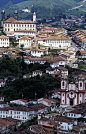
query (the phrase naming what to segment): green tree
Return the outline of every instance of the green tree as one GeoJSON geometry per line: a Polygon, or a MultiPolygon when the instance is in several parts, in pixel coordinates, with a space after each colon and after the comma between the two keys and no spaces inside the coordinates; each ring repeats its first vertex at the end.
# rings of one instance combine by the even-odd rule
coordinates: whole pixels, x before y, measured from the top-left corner
{"type": "Polygon", "coordinates": [[[24,44],[22,44],[19,46],[23,49],[24,48],[24,44]]]}
{"type": "Polygon", "coordinates": [[[13,46],[14,47],[18,45],[17,40],[14,38],[10,38],[10,41],[13,46]]]}
{"type": "Polygon", "coordinates": [[[76,56],[81,56],[81,52],[79,50],[76,52],[76,56]]]}

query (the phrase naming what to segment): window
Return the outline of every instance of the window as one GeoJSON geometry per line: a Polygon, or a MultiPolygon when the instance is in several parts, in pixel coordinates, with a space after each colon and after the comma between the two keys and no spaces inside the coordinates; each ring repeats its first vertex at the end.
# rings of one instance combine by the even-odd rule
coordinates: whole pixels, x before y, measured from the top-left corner
{"type": "Polygon", "coordinates": [[[82,94],[80,94],[80,97],[82,97],[82,94]]]}
{"type": "Polygon", "coordinates": [[[74,96],[76,99],[76,94],[74,96]]]}
{"type": "Polygon", "coordinates": [[[63,95],[64,97],[64,94],[63,95]]]}
{"type": "Polygon", "coordinates": [[[80,81],[80,87],[82,87],[82,83],[80,81]]]}
{"type": "Polygon", "coordinates": [[[62,86],[64,86],[64,80],[62,83],[62,86]]]}
{"type": "Polygon", "coordinates": [[[63,102],[64,104],[64,99],[63,102]]]}

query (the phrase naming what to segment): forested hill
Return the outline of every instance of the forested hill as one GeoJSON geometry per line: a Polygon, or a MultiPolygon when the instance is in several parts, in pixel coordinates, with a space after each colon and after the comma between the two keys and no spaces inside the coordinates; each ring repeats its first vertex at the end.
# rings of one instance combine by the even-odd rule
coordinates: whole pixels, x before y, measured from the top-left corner
{"type": "Polygon", "coordinates": [[[85,13],[86,11],[86,2],[83,3],[83,0],[0,0],[0,12],[3,8],[6,12],[6,15],[10,13],[12,16],[15,10],[18,10],[20,19],[24,18],[28,18],[27,19],[31,16],[34,11],[37,13],[37,17],[42,17],[46,16],[44,17],[48,16],[46,17],[54,16],[60,13],[67,13],[71,12],[72,13],[77,13],[77,10],[75,9],[72,10],[72,8],[77,7],[81,5],[83,6],[78,9],[78,13],[85,13]],[[28,9],[28,12],[21,11],[24,9],[28,9]]]}

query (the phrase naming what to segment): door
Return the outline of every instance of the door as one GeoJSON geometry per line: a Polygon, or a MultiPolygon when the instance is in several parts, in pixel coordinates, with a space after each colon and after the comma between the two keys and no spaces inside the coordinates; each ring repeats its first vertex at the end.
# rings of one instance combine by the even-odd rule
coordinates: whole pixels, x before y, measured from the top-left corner
{"type": "Polygon", "coordinates": [[[70,99],[70,104],[72,107],[73,103],[73,99],[70,99]]]}

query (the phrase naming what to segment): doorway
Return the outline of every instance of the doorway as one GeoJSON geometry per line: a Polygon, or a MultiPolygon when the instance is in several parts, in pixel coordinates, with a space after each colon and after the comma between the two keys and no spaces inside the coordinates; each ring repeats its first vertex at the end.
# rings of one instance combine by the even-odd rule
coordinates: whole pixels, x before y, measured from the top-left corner
{"type": "Polygon", "coordinates": [[[70,99],[70,105],[73,106],[73,99],[70,99]]]}

